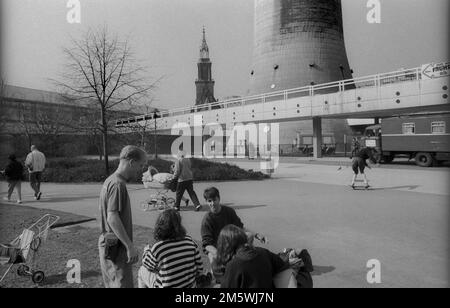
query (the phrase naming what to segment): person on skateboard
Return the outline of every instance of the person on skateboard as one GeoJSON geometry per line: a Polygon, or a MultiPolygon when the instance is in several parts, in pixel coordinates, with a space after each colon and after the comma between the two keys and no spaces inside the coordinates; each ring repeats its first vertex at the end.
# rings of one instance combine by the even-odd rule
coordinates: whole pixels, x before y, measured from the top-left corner
{"type": "Polygon", "coordinates": [[[368,158],[372,163],[376,164],[376,159],[374,156],[374,151],[372,148],[364,147],[357,153],[353,159],[352,165],[352,169],[354,173],[351,185],[352,188],[355,189],[355,182],[359,173],[363,176],[364,182],[364,186],[367,190],[370,187],[365,173],[365,169],[367,166],[370,170],[371,168],[367,163],[368,158]]]}

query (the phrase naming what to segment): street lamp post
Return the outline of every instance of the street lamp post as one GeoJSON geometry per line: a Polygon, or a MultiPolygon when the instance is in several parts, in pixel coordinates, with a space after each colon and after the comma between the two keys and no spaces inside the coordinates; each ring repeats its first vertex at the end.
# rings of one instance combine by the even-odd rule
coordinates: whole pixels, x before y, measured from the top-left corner
{"type": "Polygon", "coordinates": [[[155,158],[156,160],[158,156],[157,151],[157,123],[158,113],[157,115],[158,110],[156,108],[153,113],[154,125],[154,150],[155,158]]]}

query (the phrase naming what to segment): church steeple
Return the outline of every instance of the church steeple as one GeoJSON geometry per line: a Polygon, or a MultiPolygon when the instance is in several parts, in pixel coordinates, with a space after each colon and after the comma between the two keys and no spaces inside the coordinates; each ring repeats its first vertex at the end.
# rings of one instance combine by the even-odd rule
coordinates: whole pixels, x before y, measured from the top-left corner
{"type": "Polygon", "coordinates": [[[214,86],[215,82],[212,78],[211,69],[212,64],[209,57],[209,48],[207,44],[206,39],[205,29],[203,26],[203,36],[202,43],[200,47],[200,58],[198,64],[198,77],[195,83],[196,85],[196,105],[208,104],[217,101],[214,97],[214,86]]]}
{"type": "Polygon", "coordinates": [[[202,43],[200,49],[200,59],[209,59],[209,48],[207,44],[206,39],[205,29],[203,26],[203,38],[202,43]]]}

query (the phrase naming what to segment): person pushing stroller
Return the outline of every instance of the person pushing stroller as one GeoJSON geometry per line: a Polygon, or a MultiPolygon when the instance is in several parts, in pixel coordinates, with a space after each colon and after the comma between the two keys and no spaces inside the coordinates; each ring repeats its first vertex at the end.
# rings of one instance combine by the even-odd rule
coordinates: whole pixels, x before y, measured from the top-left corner
{"type": "MultiPolygon", "coordinates": [[[[143,174],[142,181],[145,187],[147,183],[156,182],[164,185],[164,188],[172,192],[176,192],[177,188],[178,180],[174,175],[175,164],[172,164],[170,168],[170,173],[159,172],[154,166],[148,166],[148,170],[143,174]]],[[[186,208],[189,204],[190,200],[182,196],[181,199],[185,204],[186,208]]]]}

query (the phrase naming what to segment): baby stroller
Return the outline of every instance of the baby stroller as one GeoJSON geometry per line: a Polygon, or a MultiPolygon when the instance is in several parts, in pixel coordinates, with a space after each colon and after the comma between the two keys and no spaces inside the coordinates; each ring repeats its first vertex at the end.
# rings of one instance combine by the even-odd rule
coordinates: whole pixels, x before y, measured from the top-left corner
{"type": "Polygon", "coordinates": [[[48,214],[43,216],[32,225],[23,230],[22,234],[15,239],[9,244],[0,244],[0,267],[8,267],[0,279],[0,283],[3,281],[14,265],[18,264],[17,273],[19,276],[30,277],[33,282],[37,284],[41,283],[45,280],[45,275],[43,271],[36,270],[36,261],[39,250],[47,238],[49,229],[60,219],[58,216],[48,214]]]}
{"type": "Polygon", "coordinates": [[[145,188],[149,189],[156,192],[150,195],[150,197],[144,201],[141,205],[142,209],[145,211],[159,210],[162,211],[169,208],[173,208],[175,204],[175,199],[167,195],[171,189],[171,185],[173,185],[174,177],[170,174],[164,174],[158,173],[153,176],[148,172],[145,172],[142,179],[145,188]]]}

